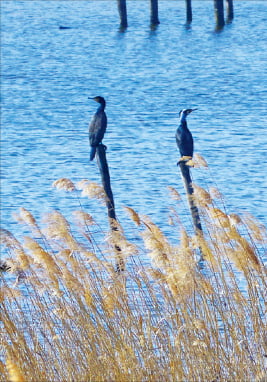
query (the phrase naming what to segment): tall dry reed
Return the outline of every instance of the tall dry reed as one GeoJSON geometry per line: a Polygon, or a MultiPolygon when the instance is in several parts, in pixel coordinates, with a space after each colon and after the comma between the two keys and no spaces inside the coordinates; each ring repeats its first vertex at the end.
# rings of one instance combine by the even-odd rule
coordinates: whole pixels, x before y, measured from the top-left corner
{"type": "MultiPolygon", "coordinates": [[[[266,381],[266,371],[264,362],[267,351],[266,322],[266,270],[260,256],[266,244],[266,234],[264,228],[253,217],[228,214],[217,206],[215,198],[221,197],[216,188],[208,191],[194,184],[194,198],[199,207],[205,235],[195,236],[185,230],[177,212],[172,210],[171,226],[178,237],[176,244],[171,243],[160,228],[147,216],[141,216],[131,208],[126,207],[126,211],[136,225],[136,234],[140,239],[130,243],[119,223],[116,231],[105,233],[100,231],[93,217],[83,210],[73,212],[74,223],[70,223],[62,214],[56,211],[45,216],[40,225],[28,210],[21,209],[16,217],[19,222],[27,225],[32,234],[20,240],[6,230],[2,230],[2,243],[8,254],[11,273],[3,273],[1,277],[1,332],[0,381],[61,381],[138,381],[266,381]],[[127,270],[119,275],[114,269],[116,244],[122,249],[120,254],[127,265],[127,270]],[[199,262],[199,248],[204,258],[203,262],[199,262]]],[[[103,191],[100,186],[84,180],[75,185],[69,179],[60,179],[54,183],[54,187],[77,193],[81,190],[83,195],[103,200],[103,191]]],[[[175,189],[170,188],[171,196],[180,204],[180,196],[175,189]]]]}

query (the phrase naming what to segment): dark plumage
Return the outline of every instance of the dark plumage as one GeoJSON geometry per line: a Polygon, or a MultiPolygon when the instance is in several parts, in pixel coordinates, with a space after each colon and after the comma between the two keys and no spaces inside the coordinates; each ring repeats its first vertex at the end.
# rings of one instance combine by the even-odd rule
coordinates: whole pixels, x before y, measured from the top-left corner
{"type": "Polygon", "coordinates": [[[193,157],[193,149],[194,151],[193,139],[192,135],[187,126],[186,117],[193,111],[198,109],[184,109],[179,112],[180,119],[180,123],[178,128],[176,132],[176,140],[181,156],[181,157],[186,156],[193,157]]]}
{"type": "Polygon", "coordinates": [[[93,117],[89,125],[89,140],[91,148],[90,156],[90,160],[91,162],[94,158],[96,153],[96,147],[100,144],[102,144],[102,140],[104,136],[106,130],[107,124],[107,119],[105,111],[104,111],[106,103],[104,98],[99,96],[92,98],[87,97],[101,104],[100,105],[93,117]]]}

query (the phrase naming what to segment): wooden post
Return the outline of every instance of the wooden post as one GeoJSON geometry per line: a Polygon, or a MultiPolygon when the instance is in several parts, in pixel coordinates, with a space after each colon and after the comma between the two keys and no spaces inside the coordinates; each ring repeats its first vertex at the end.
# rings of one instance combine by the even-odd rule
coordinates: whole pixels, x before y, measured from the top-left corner
{"type": "Polygon", "coordinates": [[[160,24],[160,22],[158,18],[158,0],[150,0],[150,22],[152,27],[156,25],[160,24]]]}
{"type": "Polygon", "coordinates": [[[189,24],[192,22],[192,7],[191,0],[185,0],[186,4],[186,23],[189,24]]]}
{"type": "Polygon", "coordinates": [[[187,166],[185,161],[182,161],[178,162],[181,172],[184,183],[185,188],[187,195],[191,214],[193,222],[195,232],[197,235],[202,234],[202,228],[198,209],[192,196],[194,191],[192,185],[192,181],[190,173],[190,169],[189,166],[187,166]]]}
{"type": "Polygon", "coordinates": [[[233,4],[233,0],[226,0],[227,8],[227,22],[229,23],[233,20],[234,16],[233,4]]]}
{"type": "Polygon", "coordinates": [[[120,17],[120,28],[123,29],[127,28],[128,26],[127,17],[127,13],[126,0],[117,0],[119,13],[120,17]]]}
{"type": "MultiPolygon", "coordinates": [[[[189,205],[194,227],[195,234],[202,237],[203,235],[202,227],[201,223],[198,209],[193,198],[193,193],[194,191],[192,185],[192,181],[190,173],[190,169],[189,166],[187,166],[185,161],[179,161],[177,165],[179,165],[184,183],[185,188],[187,195],[189,205]]],[[[201,246],[199,246],[200,257],[200,261],[202,261],[204,257],[203,252],[201,246]]]]}
{"type": "MultiPolygon", "coordinates": [[[[106,203],[108,211],[108,215],[111,231],[117,231],[118,229],[116,225],[114,225],[114,220],[117,221],[116,217],[114,200],[112,191],[111,187],[109,170],[108,165],[106,158],[106,146],[101,144],[96,147],[96,157],[99,169],[101,176],[102,183],[106,196],[106,203]]],[[[116,271],[119,273],[124,270],[124,261],[120,255],[121,249],[119,246],[115,245],[116,259],[116,271]]]]}
{"type": "Polygon", "coordinates": [[[216,23],[216,29],[219,30],[223,28],[225,24],[224,17],[224,0],[214,0],[215,17],[216,23]]]}

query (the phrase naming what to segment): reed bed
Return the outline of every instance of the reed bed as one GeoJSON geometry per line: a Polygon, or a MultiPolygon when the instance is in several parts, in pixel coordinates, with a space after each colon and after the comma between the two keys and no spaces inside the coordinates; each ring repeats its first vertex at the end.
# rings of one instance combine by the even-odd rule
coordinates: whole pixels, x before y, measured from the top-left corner
{"type": "MultiPolygon", "coordinates": [[[[266,359],[267,349],[266,324],[266,270],[261,259],[266,243],[265,228],[249,215],[227,214],[215,200],[221,197],[216,189],[205,190],[194,184],[194,198],[199,207],[205,235],[195,235],[185,230],[175,209],[171,209],[171,226],[177,238],[177,244],[171,243],[159,227],[147,216],[141,216],[130,207],[124,208],[134,223],[136,239],[132,242],[126,237],[121,224],[117,223],[117,230],[103,232],[92,217],[83,209],[73,212],[74,219],[71,223],[58,211],[48,213],[39,224],[28,210],[21,208],[16,218],[32,232],[21,240],[8,231],[2,229],[2,243],[8,254],[10,271],[1,275],[1,332],[0,381],[26,382],[59,381],[97,382],[124,381],[266,381],[266,359]],[[116,245],[121,248],[120,254],[126,263],[126,270],[120,273],[116,272],[116,245]]],[[[74,184],[68,179],[60,179],[53,184],[57,188],[104,201],[105,196],[101,187],[86,180],[74,184]]],[[[180,194],[170,186],[169,191],[179,206],[180,194]]]]}

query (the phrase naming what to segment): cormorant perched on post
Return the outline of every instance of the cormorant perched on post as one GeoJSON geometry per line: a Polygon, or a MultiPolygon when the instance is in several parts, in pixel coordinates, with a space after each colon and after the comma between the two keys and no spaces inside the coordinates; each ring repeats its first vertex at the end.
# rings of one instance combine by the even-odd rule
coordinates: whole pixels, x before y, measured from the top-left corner
{"type": "Polygon", "coordinates": [[[186,156],[187,157],[193,157],[193,150],[194,148],[193,143],[193,139],[192,135],[187,126],[186,117],[193,111],[198,109],[184,109],[179,112],[180,122],[179,126],[176,132],[176,140],[181,156],[182,157],[186,156]]]}
{"type": "Polygon", "coordinates": [[[92,99],[100,104],[90,123],[89,128],[89,140],[91,148],[90,156],[90,160],[91,162],[94,158],[96,153],[96,147],[100,144],[102,144],[102,140],[104,136],[106,130],[107,124],[107,119],[105,111],[104,111],[106,103],[104,98],[100,96],[98,96],[93,98],[87,97],[90,99],[92,99]]]}

